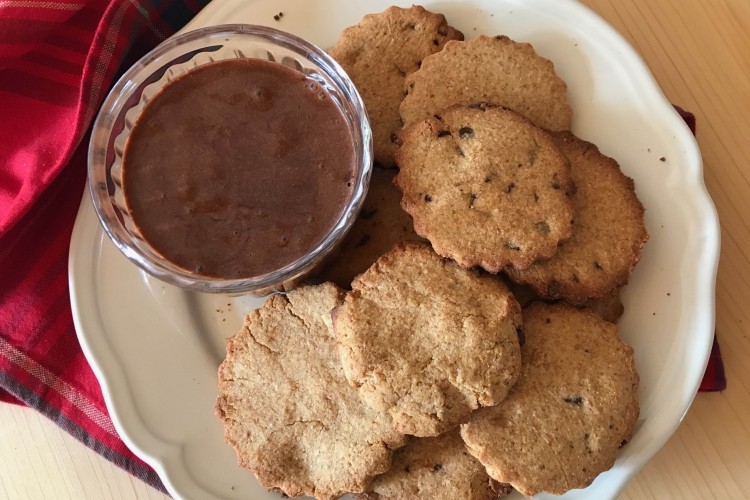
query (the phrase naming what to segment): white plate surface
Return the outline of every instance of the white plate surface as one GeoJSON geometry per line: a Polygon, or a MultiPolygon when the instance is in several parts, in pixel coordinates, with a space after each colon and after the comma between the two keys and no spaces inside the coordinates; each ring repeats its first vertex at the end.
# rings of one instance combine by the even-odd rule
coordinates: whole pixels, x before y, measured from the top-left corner
{"type": "MultiPolygon", "coordinates": [[[[476,0],[425,2],[426,8],[442,13],[469,38],[481,34],[506,34],[518,41],[530,41],[540,54],[554,61],[557,72],[567,83],[574,113],[573,130],[579,136],[597,144],[604,153],[617,159],[625,173],[635,179],[637,192],[646,208],[646,223],[651,235],[639,264],[623,294],[625,313],[619,324],[623,338],[634,347],[641,380],[640,392],[641,414],[633,440],[622,450],[613,469],[600,475],[588,489],[571,491],[562,498],[613,498],[674,433],[696,393],[710,350],[714,325],[714,289],[719,250],[719,221],[703,182],[701,156],[692,135],[664,97],[644,63],[620,35],[587,8],[571,0],[476,0]]],[[[179,290],[147,276],[123,257],[103,233],[86,193],[76,222],[70,253],[70,287],[75,324],[81,344],[98,377],[116,428],[131,449],[156,469],[173,497],[195,499],[239,499],[278,498],[261,488],[250,473],[237,467],[234,452],[223,441],[221,424],[212,412],[217,391],[216,370],[224,355],[224,339],[240,328],[245,313],[262,302],[257,299],[204,295],[179,290]]],[[[366,13],[382,11],[393,2],[378,0],[328,0],[284,1],[214,0],[185,29],[228,23],[264,24],[292,32],[323,47],[331,47],[342,28],[355,23],[366,13]],[[283,11],[280,22],[272,17],[283,11]]]]}

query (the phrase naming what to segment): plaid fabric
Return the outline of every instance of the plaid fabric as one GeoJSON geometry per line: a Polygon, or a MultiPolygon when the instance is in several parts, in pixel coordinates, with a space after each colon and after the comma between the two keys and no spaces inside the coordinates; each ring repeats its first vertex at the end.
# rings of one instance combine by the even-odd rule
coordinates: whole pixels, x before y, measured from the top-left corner
{"type": "MultiPolygon", "coordinates": [[[[189,20],[204,5],[204,0],[62,0],[58,1],[0,0],[0,401],[25,404],[37,409],[91,448],[153,486],[164,489],[155,473],[129,451],[117,435],[107,411],[99,385],[80,349],[74,332],[67,283],[67,262],[71,231],[85,184],[87,133],[98,107],[118,73],[189,20]]],[[[726,385],[717,343],[700,390],[722,390],[726,385]]],[[[695,124],[691,114],[682,113],[688,122],[695,124]]]]}
{"type": "Polygon", "coordinates": [[[85,184],[87,133],[99,106],[118,73],[190,20],[207,1],[201,0],[0,0],[0,400],[33,406],[91,448],[138,477],[163,491],[163,487],[154,471],[131,453],[119,438],[108,415],[99,385],[80,349],[74,332],[67,285],[67,258],[72,227],[85,184]]]}

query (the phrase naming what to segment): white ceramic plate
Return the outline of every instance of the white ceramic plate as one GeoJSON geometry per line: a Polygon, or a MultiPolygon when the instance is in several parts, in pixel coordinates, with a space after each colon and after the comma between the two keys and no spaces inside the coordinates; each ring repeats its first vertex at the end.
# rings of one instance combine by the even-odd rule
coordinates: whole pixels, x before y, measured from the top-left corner
{"type": "MultiPolygon", "coordinates": [[[[469,38],[479,34],[506,34],[519,41],[530,41],[539,53],[553,61],[560,76],[567,81],[574,114],[573,131],[619,161],[625,173],[635,179],[638,194],[646,208],[646,222],[651,235],[641,261],[624,292],[625,313],[620,322],[622,337],[634,347],[641,380],[640,392],[641,414],[633,440],[623,449],[613,469],[600,475],[588,489],[569,492],[564,498],[613,498],[675,431],[695,395],[708,358],[714,326],[714,288],[719,249],[719,229],[715,209],[704,187],[700,154],[692,135],[667,101],[639,56],[610,26],[586,8],[571,0],[475,0],[462,2],[425,2],[425,7],[442,13],[469,38]]],[[[221,425],[213,412],[217,382],[216,370],[224,355],[224,339],[239,328],[246,311],[261,304],[261,300],[190,293],[168,286],[142,273],[118,252],[101,230],[90,201],[85,194],[73,234],[70,257],[70,287],[75,323],[81,344],[102,385],[114,423],[129,447],[157,470],[172,496],[194,499],[276,498],[258,485],[252,474],[237,467],[233,451],[223,442],[221,425]]],[[[186,29],[225,23],[265,24],[289,31],[324,47],[331,47],[342,28],[355,23],[366,13],[383,11],[391,0],[329,0],[285,1],[213,0],[186,29]],[[280,22],[272,17],[283,11],[280,22]]]]}

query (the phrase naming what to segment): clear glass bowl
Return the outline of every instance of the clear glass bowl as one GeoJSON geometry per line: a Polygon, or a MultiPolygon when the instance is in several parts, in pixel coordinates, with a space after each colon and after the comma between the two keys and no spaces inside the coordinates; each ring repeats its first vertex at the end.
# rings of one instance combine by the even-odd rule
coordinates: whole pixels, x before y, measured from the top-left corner
{"type": "Polygon", "coordinates": [[[168,283],[181,287],[205,292],[266,294],[270,292],[288,290],[312,271],[337,247],[355,220],[366,195],[372,167],[372,142],[371,131],[364,105],[354,85],[340,66],[321,49],[293,35],[267,27],[237,24],[216,26],[195,30],[169,39],[141,59],[122,76],[105,100],[94,124],[88,156],[88,183],[96,212],[108,236],[127,258],[146,272],[168,283]],[[251,58],[274,61],[302,72],[322,86],[330,95],[346,119],[355,146],[354,187],[348,203],[329,233],[307,254],[285,266],[262,275],[231,279],[209,277],[191,272],[168,261],[140,236],[127,209],[122,188],[122,159],[127,139],[145,103],[170,81],[203,64],[234,58],[251,58]]]}

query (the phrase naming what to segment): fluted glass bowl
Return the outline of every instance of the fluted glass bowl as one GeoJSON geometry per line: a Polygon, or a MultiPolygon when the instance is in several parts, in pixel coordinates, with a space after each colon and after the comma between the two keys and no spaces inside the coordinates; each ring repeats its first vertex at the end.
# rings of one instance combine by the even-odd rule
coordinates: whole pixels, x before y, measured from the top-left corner
{"type": "Polygon", "coordinates": [[[94,125],[88,155],[88,183],[96,213],[107,234],[122,253],[132,262],[146,272],[168,283],[184,288],[207,292],[266,294],[270,292],[287,290],[321,264],[339,244],[353,223],[366,195],[372,166],[372,144],[371,131],[364,105],[354,85],[339,65],[320,48],[293,35],[268,27],[239,24],[230,24],[197,29],[169,39],[142,58],[121,77],[105,100],[94,125]],[[295,261],[261,275],[230,279],[211,277],[192,272],[167,260],[140,235],[125,202],[122,180],[122,159],[129,135],[141,111],[148,101],[168,83],[199,66],[213,62],[236,58],[252,58],[276,62],[301,72],[322,86],[339,108],[347,123],[355,147],[354,183],[350,198],[336,223],[313,249],[295,261]]]}

